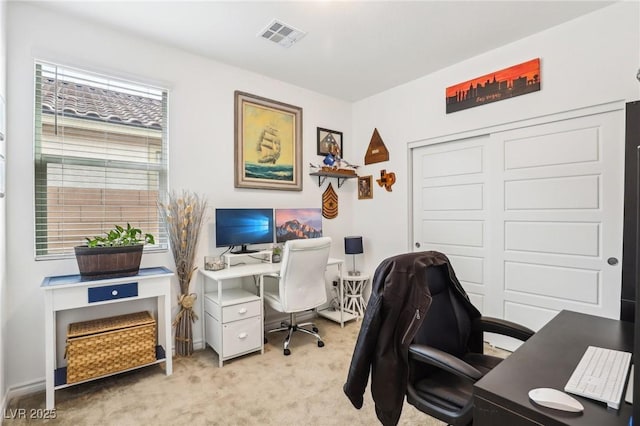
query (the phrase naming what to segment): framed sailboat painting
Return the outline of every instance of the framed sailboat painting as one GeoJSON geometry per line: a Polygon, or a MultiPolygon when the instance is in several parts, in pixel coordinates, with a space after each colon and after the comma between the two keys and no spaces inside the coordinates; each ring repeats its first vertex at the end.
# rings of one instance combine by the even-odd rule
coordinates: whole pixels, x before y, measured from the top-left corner
{"type": "Polygon", "coordinates": [[[302,108],[235,90],[235,187],[299,191],[302,191],[302,108]]]}

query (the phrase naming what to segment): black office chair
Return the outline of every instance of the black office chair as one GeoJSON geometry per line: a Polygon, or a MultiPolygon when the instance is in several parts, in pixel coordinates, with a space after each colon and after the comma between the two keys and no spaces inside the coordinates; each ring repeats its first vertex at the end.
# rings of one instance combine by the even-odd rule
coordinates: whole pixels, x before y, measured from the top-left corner
{"type": "Polygon", "coordinates": [[[430,292],[433,299],[422,324],[409,348],[409,362],[410,372],[407,393],[407,402],[423,412],[452,425],[465,425],[472,424],[473,408],[473,383],[481,378],[501,361],[501,358],[483,354],[483,332],[493,332],[513,337],[525,341],[534,334],[532,330],[511,322],[495,318],[481,317],[479,311],[466,299],[462,289],[455,289],[447,277],[448,268],[444,265],[428,267],[427,275],[430,292]]]}

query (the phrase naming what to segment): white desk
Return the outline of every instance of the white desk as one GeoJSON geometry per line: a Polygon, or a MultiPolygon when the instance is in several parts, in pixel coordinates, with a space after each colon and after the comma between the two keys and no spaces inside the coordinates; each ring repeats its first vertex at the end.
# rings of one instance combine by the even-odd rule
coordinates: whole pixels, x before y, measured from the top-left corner
{"type": "Polygon", "coordinates": [[[141,268],[139,274],[134,276],[99,280],[83,281],[79,275],[45,277],[40,287],[45,291],[45,366],[46,388],[46,410],[55,408],[55,390],[87,382],[83,381],[71,384],[66,384],[66,367],[57,368],[56,345],[56,314],[60,311],[148,298],[157,298],[157,309],[158,345],[156,349],[156,361],[147,365],[165,362],[165,372],[168,377],[172,372],[171,279],[174,273],[165,267],[141,268]]]}
{"type": "MultiPolygon", "coordinates": [[[[206,344],[210,345],[218,354],[220,368],[226,360],[257,351],[264,352],[264,320],[263,293],[264,275],[280,272],[280,263],[257,263],[234,266],[217,271],[208,271],[199,269],[200,281],[200,292],[203,301],[201,314],[202,332],[206,344]],[[253,293],[240,287],[237,283],[233,284],[231,280],[252,276],[257,278],[257,292],[253,293]]],[[[331,319],[340,322],[343,327],[347,314],[340,310],[332,313],[331,319]]],[[[327,265],[337,267],[341,278],[343,259],[329,258],[327,265]]],[[[342,306],[343,290],[342,280],[340,280],[340,306],[342,306]]],[[[324,316],[321,310],[317,313],[324,316]]]]}

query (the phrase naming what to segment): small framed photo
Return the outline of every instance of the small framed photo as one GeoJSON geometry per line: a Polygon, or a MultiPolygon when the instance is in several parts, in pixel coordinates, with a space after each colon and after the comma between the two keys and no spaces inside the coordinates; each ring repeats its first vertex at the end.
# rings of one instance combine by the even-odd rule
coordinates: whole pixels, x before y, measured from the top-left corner
{"type": "Polygon", "coordinates": [[[335,155],[336,147],[338,150],[337,154],[341,155],[343,147],[343,133],[336,131],[318,127],[317,130],[317,155],[321,156],[325,156],[330,153],[335,155]]]}
{"type": "Polygon", "coordinates": [[[358,199],[373,199],[372,188],[372,175],[367,176],[358,176],[358,199]]]}

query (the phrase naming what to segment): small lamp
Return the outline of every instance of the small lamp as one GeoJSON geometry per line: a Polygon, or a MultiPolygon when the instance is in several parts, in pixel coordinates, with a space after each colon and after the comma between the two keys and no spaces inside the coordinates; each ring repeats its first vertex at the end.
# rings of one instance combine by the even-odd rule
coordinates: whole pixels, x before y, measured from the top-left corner
{"type": "Polygon", "coordinates": [[[361,236],[348,236],[344,238],[345,242],[345,254],[353,255],[353,270],[349,271],[349,275],[360,275],[360,272],[356,270],[355,265],[355,255],[363,253],[363,245],[361,236]]]}

